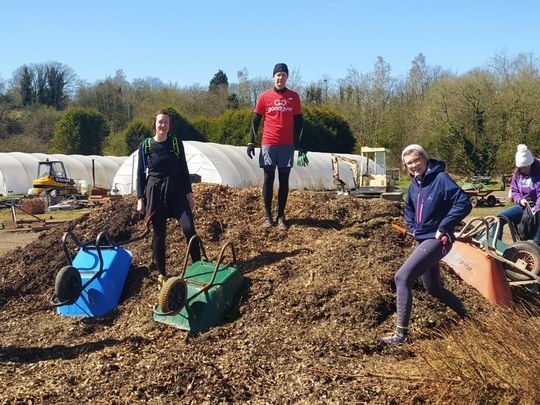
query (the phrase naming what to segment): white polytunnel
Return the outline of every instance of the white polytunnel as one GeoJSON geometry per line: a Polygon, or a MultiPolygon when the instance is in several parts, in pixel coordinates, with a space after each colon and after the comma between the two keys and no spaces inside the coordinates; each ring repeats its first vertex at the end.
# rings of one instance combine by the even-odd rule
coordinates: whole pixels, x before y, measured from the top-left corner
{"type": "MultiPolygon", "coordinates": [[[[259,167],[258,160],[259,149],[257,147],[255,157],[251,160],[247,155],[245,146],[235,146],[193,141],[183,141],[189,172],[200,176],[202,182],[220,184],[236,187],[261,187],[263,182],[263,170],[259,167]]],[[[305,167],[300,167],[295,164],[290,177],[290,188],[294,189],[317,190],[329,190],[336,189],[332,175],[331,153],[308,152],[309,165],[305,167]]],[[[138,151],[134,151],[123,163],[113,180],[112,189],[124,195],[135,193],[138,158],[138,151]]],[[[343,163],[339,163],[340,177],[347,184],[353,184],[352,172],[343,163]]],[[[358,161],[361,166],[365,158],[359,155],[339,153],[339,155],[348,157],[358,161]]],[[[276,175],[275,186],[279,183],[276,175]]],[[[297,156],[297,152],[295,152],[295,163],[297,156]]]]}
{"type": "Polygon", "coordinates": [[[63,162],[66,170],[67,177],[82,185],[92,186],[92,160],[94,160],[95,172],[95,186],[110,189],[114,176],[127,157],[105,156],[98,156],[51,154],[38,153],[6,152],[0,154],[0,195],[26,194],[32,186],[32,181],[37,177],[38,162],[48,160],[58,160],[63,162]]]}

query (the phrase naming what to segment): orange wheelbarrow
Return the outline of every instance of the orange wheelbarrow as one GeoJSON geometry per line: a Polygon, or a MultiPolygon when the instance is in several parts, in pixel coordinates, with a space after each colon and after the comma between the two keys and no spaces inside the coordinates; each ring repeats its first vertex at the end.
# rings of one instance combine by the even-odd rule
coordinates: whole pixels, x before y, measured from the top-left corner
{"type": "Polygon", "coordinates": [[[505,220],[504,218],[491,216],[473,218],[455,235],[456,239],[450,252],[441,260],[448,265],[468,284],[472,286],[491,302],[498,305],[511,306],[513,302],[510,286],[540,285],[540,249],[531,242],[518,241],[513,226],[509,223],[512,238],[514,242],[508,246],[496,237],[505,220]]]}

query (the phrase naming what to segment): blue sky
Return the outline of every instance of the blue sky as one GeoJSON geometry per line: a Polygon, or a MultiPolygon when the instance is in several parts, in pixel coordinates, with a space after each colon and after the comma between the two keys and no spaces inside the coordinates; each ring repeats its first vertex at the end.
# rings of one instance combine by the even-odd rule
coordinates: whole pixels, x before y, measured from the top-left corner
{"type": "Polygon", "coordinates": [[[355,0],[226,1],[94,0],[89,1],[41,0],[18,1],[2,0],[0,6],[0,79],[10,79],[14,70],[24,64],[57,61],[70,66],[80,79],[91,83],[115,74],[121,68],[129,80],[151,76],[183,86],[199,83],[205,87],[218,69],[222,69],[233,83],[237,81],[236,73],[246,67],[250,77],[270,77],[275,62],[286,62],[290,69],[297,69],[305,83],[319,80],[326,74],[334,81],[345,77],[350,67],[364,73],[371,71],[378,55],[391,65],[393,76],[405,75],[410,67],[411,60],[420,52],[424,54],[428,64],[440,66],[458,74],[486,65],[496,53],[512,57],[520,53],[533,53],[536,58],[540,57],[540,1],[465,0],[441,1],[373,1],[355,0]]]}

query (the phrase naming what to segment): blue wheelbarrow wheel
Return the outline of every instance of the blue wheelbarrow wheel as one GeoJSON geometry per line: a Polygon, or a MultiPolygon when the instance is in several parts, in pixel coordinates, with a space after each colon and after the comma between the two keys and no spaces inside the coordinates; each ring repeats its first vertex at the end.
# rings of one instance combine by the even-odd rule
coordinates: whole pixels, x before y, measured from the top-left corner
{"type": "Polygon", "coordinates": [[[180,277],[172,277],[165,282],[160,292],[158,299],[158,303],[163,314],[164,313],[177,313],[185,305],[187,298],[187,286],[185,280],[180,277]]]}
{"type": "Polygon", "coordinates": [[[74,266],[65,266],[58,271],[55,281],[55,292],[56,300],[63,305],[70,305],[77,301],[81,293],[82,281],[79,271],[74,266]]]}
{"type": "MultiPolygon", "coordinates": [[[[536,275],[540,275],[540,250],[533,243],[521,241],[523,242],[518,242],[511,245],[503,252],[503,257],[515,263],[519,258],[526,263],[527,270],[536,275]]],[[[509,279],[513,281],[524,281],[532,279],[527,275],[523,274],[518,271],[514,271],[514,267],[508,264],[503,264],[505,271],[509,279]]]]}

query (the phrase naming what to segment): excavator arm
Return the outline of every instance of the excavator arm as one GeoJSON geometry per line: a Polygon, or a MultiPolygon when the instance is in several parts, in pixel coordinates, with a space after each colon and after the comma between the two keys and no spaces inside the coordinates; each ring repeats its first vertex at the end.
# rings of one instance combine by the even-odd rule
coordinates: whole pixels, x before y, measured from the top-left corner
{"type": "Polygon", "coordinates": [[[346,165],[351,169],[353,176],[353,180],[355,189],[359,188],[361,183],[360,180],[360,172],[358,164],[356,160],[343,156],[331,154],[332,163],[333,177],[333,182],[339,186],[344,187],[345,183],[339,177],[339,164],[340,162],[346,165]]]}

